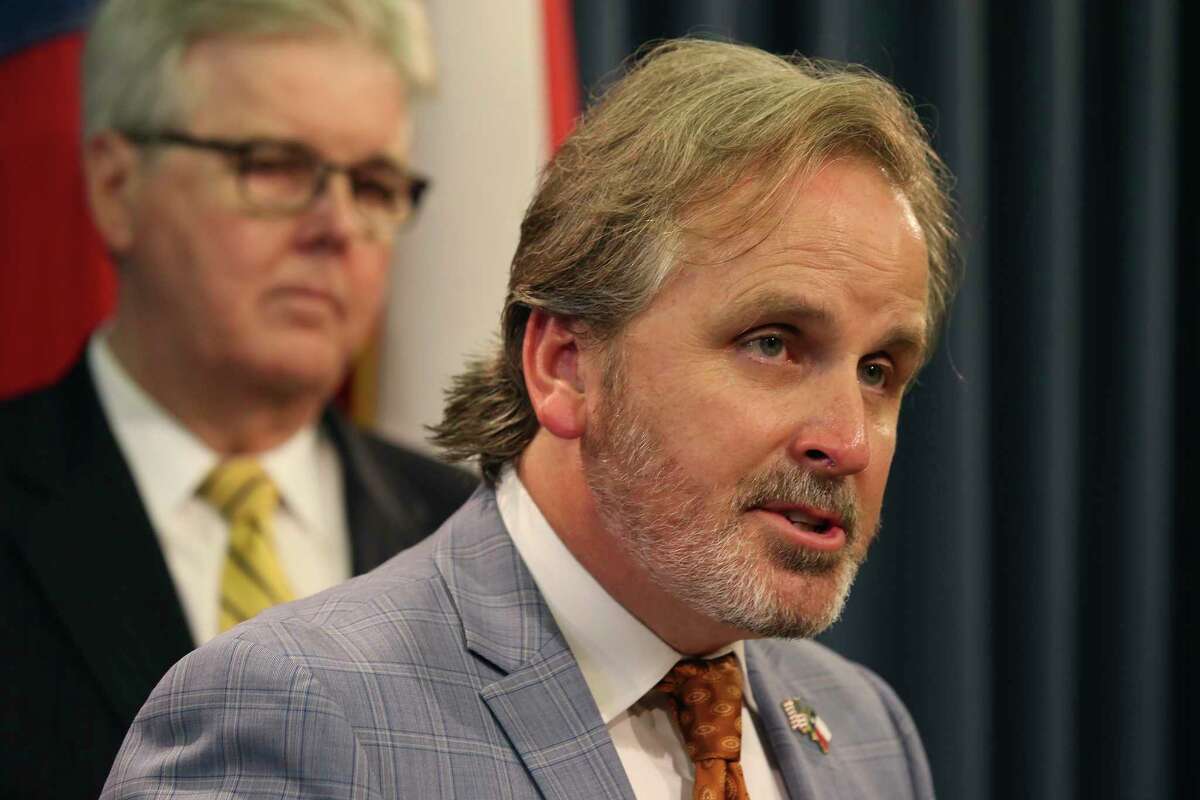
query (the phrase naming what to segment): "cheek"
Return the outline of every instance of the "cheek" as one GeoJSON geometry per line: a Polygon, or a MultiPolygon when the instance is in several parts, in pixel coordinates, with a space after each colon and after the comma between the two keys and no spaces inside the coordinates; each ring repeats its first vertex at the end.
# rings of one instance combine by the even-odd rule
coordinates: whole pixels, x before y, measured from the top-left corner
{"type": "Polygon", "coordinates": [[[390,276],[390,253],[373,251],[368,253],[364,253],[349,266],[346,273],[347,302],[350,321],[367,329],[373,324],[386,299],[390,276]]]}
{"type": "Polygon", "coordinates": [[[888,469],[895,451],[897,436],[897,419],[895,414],[887,414],[881,419],[876,420],[872,427],[872,461],[878,460],[885,473],[888,469]]]}
{"type": "Polygon", "coordinates": [[[155,259],[155,263],[171,264],[181,291],[189,291],[198,298],[206,297],[228,311],[253,306],[269,281],[274,265],[280,263],[287,251],[287,232],[273,220],[256,220],[194,210],[188,218],[171,220],[169,228],[164,225],[163,243],[169,250],[155,259]]]}
{"type": "Polygon", "coordinates": [[[216,176],[175,169],[148,194],[144,217],[150,227],[144,234],[157,239],[168,251],[161,253],[187,273],[180,277],[219,283],[235,283],[262,270],[286,250],[290,226],[286,219],[251,218],[237,211],[236,203],[223,191],[228,188],[216,176]]]}
{"type": "Polygon", "coordinates": [[[731,384],[727,375],[709,374],[698,371],[688,377],[685,385],[674,391],[650,391],[661,429],[666,433],[666,447],[698,480],[714,486],[735,483],[767,462],[775,460],[785,449],[793,426],[782,412],[787,404],[765,394],[745,391],[731,384]]]}
{"type": "Polygon", "coordinates": [[[870,462],[867,470],[861,473],[863,500],[878,510],[881,505],[896,445],[896,428],[893,421],[875,425],[872,434],[870,462]]]}
{"type": "Polygon", "coordinates": [[[288,220],[282,219],[270,220],[239,217],[215,219],[201,246],[206,248],[211,258],[227,266],[226,271],[231,280],[239,282],[253,282],[269,278],[275,266],[284,261],[290,250],[291,227],[288,220]]]}
{"type": "Polygon", "coordinates": [[[271,237],[247,224],[225,226],[213,225],[211,234],[197,244],[194,264],[199,279],[203,278],[205,285],[197,288],[208,296],[214,320],[219,317],[228,320],[228,324],[238,328],[257,324],[263,314],[261,303],[265,290],[270,287],[275,270],[274,265],[279,264],[287,248],[279,244],[280,236],[271,237]]]}

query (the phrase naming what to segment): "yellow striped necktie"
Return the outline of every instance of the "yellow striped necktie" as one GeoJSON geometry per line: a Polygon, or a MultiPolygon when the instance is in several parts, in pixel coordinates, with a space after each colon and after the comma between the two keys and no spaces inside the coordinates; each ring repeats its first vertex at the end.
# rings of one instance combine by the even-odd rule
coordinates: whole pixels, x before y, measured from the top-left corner
{"type": "Polygon", "coordinates": [[[221,578],[219,616],[220,630],[224,631],[274,605],[294,599],[279,561],[273,541],[274,515],[279,503],[278,491],[270,478],[253,458],[228,459],[212,470],[198,490],[198,495],[213,505],[228,522],[230,530],[229,544],[221,578]]]}

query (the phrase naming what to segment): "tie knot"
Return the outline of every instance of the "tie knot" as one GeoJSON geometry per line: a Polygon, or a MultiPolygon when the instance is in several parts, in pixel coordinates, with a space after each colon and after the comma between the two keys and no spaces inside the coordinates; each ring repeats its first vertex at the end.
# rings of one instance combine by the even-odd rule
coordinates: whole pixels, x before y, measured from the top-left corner
{"type": "Polygon", "coordinates": [[[657,685],[657,690],[668,695],[689,755],[693,761],[716,758],[736,762],[740,757],[742,695],[742,674],[736,655],[731,653],[709,660],[683,659],[657,685]]]}
{"type": "Polygon", "coordinates": [[[243,457],[226,460],[219,464],[210,472],[197,491],[198,496],[212,504],[228,522],[250,517],[267,518],[275,511],[279,498],[276,486],[255,459],[243,457]]]}

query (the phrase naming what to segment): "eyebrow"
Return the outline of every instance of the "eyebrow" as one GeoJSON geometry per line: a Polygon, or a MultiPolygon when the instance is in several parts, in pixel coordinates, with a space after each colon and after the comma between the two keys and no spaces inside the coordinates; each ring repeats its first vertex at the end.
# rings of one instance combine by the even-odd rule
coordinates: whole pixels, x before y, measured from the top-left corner
{"type": "MultiPolygon", "coordinates": [[[[834,324],[835,316],[830,308],[802,297],[770,290],[751,294],[733,303],[726,313],[753,318],[756,326],[772,320],[791,320],[817,326],[829,326],[834,324]]],[[[902,323],[893,326],[884,333],[880,349],[905,349],[913,352],[919,361],[925,359],[928,343],[924,324],[918,326],[902,323]]]]}
{"type": "Polygon", "coordinates": [[[885,336],[882,349],[892,350],[899,349],[906,349],[912,352],[919,363],[923,363],[929,354],[927,353],[928,341],[924,333],[924,326],[918,327],[906,325],[897,325],[888,330],[885,336]]]}

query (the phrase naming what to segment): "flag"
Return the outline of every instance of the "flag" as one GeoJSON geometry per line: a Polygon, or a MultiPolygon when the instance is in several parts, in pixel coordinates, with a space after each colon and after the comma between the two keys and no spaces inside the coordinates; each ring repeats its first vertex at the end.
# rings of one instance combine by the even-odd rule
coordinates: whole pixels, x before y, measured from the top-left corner
{"type": "Polygon", "coordinates": [[[91,0],[45,0],[0,4],[0,152],[5,154],[0,160],[0,398],[51,382],[75,359],[92,329],[109,313],[115,300],[115,277],[100,238],[91,223],[84,196],[79,144],[80,136],[79,62],[82,48],[82,31],[92,6],[91,0]]]}

